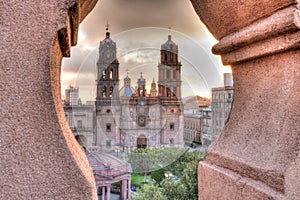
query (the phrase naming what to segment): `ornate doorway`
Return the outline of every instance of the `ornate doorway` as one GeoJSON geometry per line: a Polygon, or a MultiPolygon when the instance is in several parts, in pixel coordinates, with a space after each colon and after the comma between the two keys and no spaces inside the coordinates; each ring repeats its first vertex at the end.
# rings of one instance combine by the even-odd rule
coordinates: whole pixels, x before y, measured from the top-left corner
{"type": "Polygon", "coordinates": [[[142,135],[138,137],[137,140],[137,148],[145,148],[143,149],[147,148],[147,138],[143,135],[142,135]]]}

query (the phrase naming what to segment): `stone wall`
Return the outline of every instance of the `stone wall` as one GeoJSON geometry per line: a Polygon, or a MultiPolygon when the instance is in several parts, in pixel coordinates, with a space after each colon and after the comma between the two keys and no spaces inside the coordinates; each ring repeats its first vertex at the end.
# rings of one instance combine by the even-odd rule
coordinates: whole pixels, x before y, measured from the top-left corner
{"type": "Polygon", "coordinates": [[[1,188],[0,199],[96,199],[96,193],[94,179],[83,150],[77,143],[66,122],[61,104],[60,83],[61,60],[63,56],[70,56],[70,46],[76,44],[78,25],[94,6],[97,1],[68,1],[64,0],[34,1],[24,0],[26,1],[5,1],[1,2],[0,35],[1,43],[0,50],[1,76],[0,109],[1,116],[0,125],[0,167],[0,182],[1,188]]]}
{"type": "MultiPolygon", "coordinates": [[[[300,90],[299,53],[300,40],[299,25],[299,0],[250,0],[246,1],[232,0],[192,0],[194,8],[208,28],[220,42],[213,49],[214,53],[221,54],[224,64],[231,64],[233,68],[235,93],[233,108],[229,121],[216,143],[209,149],[206,161],[199,164],[199,199],[297,199],[300,195],[299,180],[300,176],[299,137],[300,90]],[[255,90],[257,95],[251,96],[255,90]]],[[[1,199],[96,199],[95,185],[90,168],[82,150],[76,142],[65,120],[61,103],[60,88],[60,71],[61,57],[70,55],[70,46],[76,44],[78,25],[95,5],[96,0],[65,0],[33,1],[25,0],[23,1],[2,1],[1,6],[0,35],[1,43],[0,50],[1,76],[0,111],[1,115],[0,132],[1,199]]]]}
{"type": "Polygon", "coordinates": [[[300,182],[294,177],[299,177],[300,171],[296,163],[299,163],[300,109],[300,62],[300,43],[299,2],[292,0],[251,0],[247,1],[229,0],[224,1],[210,0],[191,0],[201,19],[220,42],[213,47],[213,52],[221,55],[224,64],[229,64],[233,67],[234,85],[234,101],[229,120],[218,139],[208,150],[206,161],[199,164],[199,199],[298,199],[300,195],[300,182]]]}

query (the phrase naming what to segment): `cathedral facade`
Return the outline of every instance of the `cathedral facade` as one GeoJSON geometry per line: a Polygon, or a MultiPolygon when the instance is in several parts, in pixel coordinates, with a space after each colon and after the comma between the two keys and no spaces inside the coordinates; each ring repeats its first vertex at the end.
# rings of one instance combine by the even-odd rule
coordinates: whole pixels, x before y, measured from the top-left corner
{"type": "Polygon", "coordinates": [[[131,79],[128,74],[122,81],[122,85],[120,88],[119,71],[119,63],[116,56],[116,43],[110,38],[110,34],[107,28],[106,38],[100,42],[99,51],[99,58],[97,64],[97,95],[95,103],[96,105],[96,129],[97,133],[96,144],[103,148],[112,149],[118,148],[123,150],[127,149],[144,148],[157,148],[167,146],[183,146],[183,105],[181,99],[181,64],[178,58],[178,47],[172,40],[171,35],[168,36],[168,40],[161,46],[161,57],[160,62],[157,67],[158,71],[158,83],[153,79],[149,93],[146,87],[146,79],[143,77],[142,72],[135,88],[131,84],[131,79]]]}

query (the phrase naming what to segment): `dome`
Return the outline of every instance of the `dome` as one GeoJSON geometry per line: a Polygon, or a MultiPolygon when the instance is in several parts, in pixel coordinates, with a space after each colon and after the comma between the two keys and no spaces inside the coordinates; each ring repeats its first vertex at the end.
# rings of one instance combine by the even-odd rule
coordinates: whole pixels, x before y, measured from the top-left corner
{"type": "Polygon", "coordinates": [[[141,75],[139,79],[138,77],[138,83],[145,83],[146,81],[146,80],[143,76],[141,71],[141,75]]]}
{"type": "Polygon", "coordinates": [[[121,88],[119,93],[121,97],[131,97],[133,95],[134,91],[134,89],[132,87],[126,86],[121,88]]]}
{"type": "Polygon", "coordinates": [[[124,96],[129,97],[133,96],[132,95],[132,92],[130,87],[126,87],[125,89],[125,93],[124,96]]]}
{"type": "Polygon", "coordinates": [[[168,35],[168,39],[165,43],[161,45],[161,49],[164,50],[175,52],[178,52],[178,45],[172,41],[171,35],[168,35]]]}
{"type": "Polygon", "coordinates": [[[114,46],[115,48],[116,44],[110,37],[107,37],[99,43],[101,44],[99,45],[103,46],[110,47],[114,46]]]}

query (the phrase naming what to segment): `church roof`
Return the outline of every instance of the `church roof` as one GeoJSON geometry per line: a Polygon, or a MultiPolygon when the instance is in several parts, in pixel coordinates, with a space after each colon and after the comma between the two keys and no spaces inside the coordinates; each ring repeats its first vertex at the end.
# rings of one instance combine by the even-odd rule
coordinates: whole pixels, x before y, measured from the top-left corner
{"type": "Polygon", "coordinates": [[[128,75],[123,79],[126,80],[131,80],[129,76],[128,75]]]}
{"type": "Polygon", "coordinates": [[[87,151],[86,153],[89,163],[93,170],[104,170],[116,168],[123,166],[127,166],[125,165],[129,164],[121,160],[114,156],[104,152],[98,151],[87,151]]]}
{"type": "Polygon", "coordinates": [[[112,182],[118,182],[120,178],[117,178],[122,176],[125,174],[129,174],[133,171],[130,164],[126,162],[121,160],[114,156],[104,152],[100,149],[98,148],[94,148],[96,149],[90,149],[86,151],[86,155],[89,163],[92,168],[96,184],[99,186],[104,185],[107,181],[112,182]]]}

